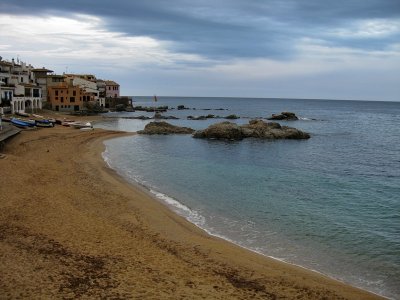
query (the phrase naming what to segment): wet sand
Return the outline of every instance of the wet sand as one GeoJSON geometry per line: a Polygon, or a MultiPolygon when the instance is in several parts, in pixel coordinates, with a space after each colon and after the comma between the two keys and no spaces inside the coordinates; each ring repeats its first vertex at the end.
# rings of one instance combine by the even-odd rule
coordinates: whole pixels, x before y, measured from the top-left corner
{"type": "Polygon", "coordinates": [[[120,132],[97,129],[93,131],[83,131],[66,127],[59,126],[31,131],[24,131],[6,143],[0,163],[0,299],[77,299],[323,299],[381,299],[375,295],[302,268],[280,262],[243,249],[221,239],[210,236],[173,212],[153,198],[144,190],[128,183],[105,164],[100,154],[104,149],[103,140],[126,135],[120,132]]]}

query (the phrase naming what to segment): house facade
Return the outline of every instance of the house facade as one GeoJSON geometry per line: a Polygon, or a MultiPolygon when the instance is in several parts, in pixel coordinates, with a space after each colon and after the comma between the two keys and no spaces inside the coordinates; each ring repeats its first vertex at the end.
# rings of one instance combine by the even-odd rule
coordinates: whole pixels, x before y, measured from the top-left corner
{"type": "Polygon", "coordinates": [[[43,106],[47,101],[47,95],[48,77],[48,73],[53,73],[53,71],[45,68],[44,67],[42,68],[35,68],[31,70],[33,72],[37,85],[40,86],[43,92],[42,93],[42,98],[43,106]]]}
{"type": "Polygon", "coordinates": [[[48,86],[48,90],[47,97],[52,110],[59,111],[70,112],[83,110],[87,102],[92,101],[96,101],[96,97],[97,93],[94,92],[90,89],[83,88],[75,82],[74,85],[74,78],[63,76],[63,81],[60,81],[61,77],[58,75],[52,78],[52,84],[48,86]]]}
{"type": "Polygon", "coordinates": [[[13,58],[11,62],[0,60],[0,105],[2,113],[11,112],[11,113],[28,111],[29,112],[34,112],[37,110],[42,108],[42,87],[37,84],[34,73],[31,71],[35,68],[23,62],[18,63],[13,58]]]}
{"type": "Polygon", "coordinates": [[[105,80],[106,89],[106,93],[105,97],[108,98],[116,98],[120,97],[120,85],[114,81],[109,80],[105,80]]]}

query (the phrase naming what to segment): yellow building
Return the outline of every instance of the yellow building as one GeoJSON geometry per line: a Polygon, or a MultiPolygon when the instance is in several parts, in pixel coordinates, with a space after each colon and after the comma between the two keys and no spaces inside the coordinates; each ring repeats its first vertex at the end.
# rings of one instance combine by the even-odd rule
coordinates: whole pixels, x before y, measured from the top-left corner
{"type": "Polygon", "coordinates": [[[74,86],[71,81],[64,81],[55,83],[48,87],[48,101],[51,105],[51,108],[56,111],[79,111],[83,109],[88,101],[94,101],[95,97],[93,94],[85,92],[80,86],[74,86]]]}

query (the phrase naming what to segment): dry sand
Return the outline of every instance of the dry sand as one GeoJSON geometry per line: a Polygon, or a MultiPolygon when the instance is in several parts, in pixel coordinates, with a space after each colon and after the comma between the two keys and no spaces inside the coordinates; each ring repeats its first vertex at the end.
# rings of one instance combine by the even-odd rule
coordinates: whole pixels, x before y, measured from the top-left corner
{"type": "Polygon", "coordinates": [[[172,212],[154,199],[145,191],[126,182],[102,161],[103,140],[123,135],[123,133],[103,130],[84,131],[58,126],[53,128],[22,132],[7,143],[0,161],[0,299],[7,299],[178,299],[380,299],[377,296],[304,269],[261,256],[209,235],[172,212]]]}

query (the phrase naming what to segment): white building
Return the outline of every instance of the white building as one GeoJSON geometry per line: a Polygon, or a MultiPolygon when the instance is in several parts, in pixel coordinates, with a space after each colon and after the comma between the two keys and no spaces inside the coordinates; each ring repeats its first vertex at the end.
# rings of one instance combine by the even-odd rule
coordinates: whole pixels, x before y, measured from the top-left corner
{"type": "Polygon", "coordinates": [[[73,77],[72,81],[72,85],[74,86],[78,86],[86,93],[92,94],[94,96],[94,100],[96,100],[97,101],[99,97],[99,90],[98,90],[96,82],[94,82],[80,78],[81,77],[73,77]]]}
{"type": "Polygon", "coordinates": [[[0,80],[2,83],[0,89],[0,107],[2,107],[2,111],[6,112],[10,111],[11,113],[20,112],[35,112],[35,110],[42,108],[42,89],[36,82],[32,66],[22,62],[15,62],[13,58],[11,62],[0,60],[0,80]]]}

